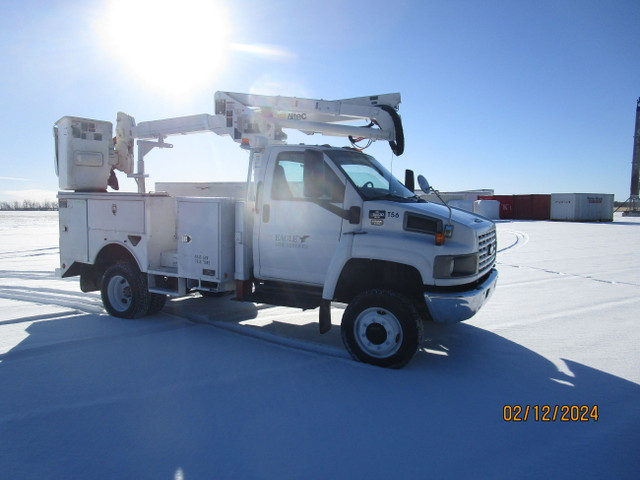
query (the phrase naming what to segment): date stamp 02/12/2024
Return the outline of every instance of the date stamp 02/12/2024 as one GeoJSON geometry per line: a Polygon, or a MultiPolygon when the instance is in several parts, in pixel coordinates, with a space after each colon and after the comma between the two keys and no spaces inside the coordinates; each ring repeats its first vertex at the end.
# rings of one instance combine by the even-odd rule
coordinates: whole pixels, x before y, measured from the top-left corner
{"type": "Polygon", "coordinates": [[[503,405],[503,420],[507,422],[525,422],[529,421],[540,422],[597,422],[599,418],[599,405],[503,405]]]}

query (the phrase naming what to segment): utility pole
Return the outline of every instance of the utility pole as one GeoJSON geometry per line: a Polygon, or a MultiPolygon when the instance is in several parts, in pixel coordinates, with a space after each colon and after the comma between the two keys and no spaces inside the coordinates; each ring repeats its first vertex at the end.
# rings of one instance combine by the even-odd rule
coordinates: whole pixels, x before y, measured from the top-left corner
{"type": "Polygon", "coordinates": [[[640,200],[639,196],[640,180],[640,98],[638,98],[636,112],[633,153],[630,192],[630,198],[624,203],[628,208],[623,214],[623,216],[640,216],[640,200]]]}

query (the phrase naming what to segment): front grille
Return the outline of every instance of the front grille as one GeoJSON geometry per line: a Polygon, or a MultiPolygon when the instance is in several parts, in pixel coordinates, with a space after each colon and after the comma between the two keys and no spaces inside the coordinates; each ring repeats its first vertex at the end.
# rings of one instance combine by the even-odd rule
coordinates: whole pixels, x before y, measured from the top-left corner
{"type": "Polygon", "coordinates": [[[480,274],[491,268],[495,263],[497,248],[496,233],[495,226],[492,226],[490,230],[484,233],[480,234],[478,238],[479,242],[479,261],[478,270],[480,274]]]}

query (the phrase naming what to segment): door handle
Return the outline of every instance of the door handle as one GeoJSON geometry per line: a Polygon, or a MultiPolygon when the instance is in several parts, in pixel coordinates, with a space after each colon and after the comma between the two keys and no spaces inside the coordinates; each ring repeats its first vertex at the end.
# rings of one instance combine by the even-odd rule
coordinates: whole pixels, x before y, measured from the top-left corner
{"type": "Polygon", "coordinates": [[[257,186],[256,192],[255,209],[255,213],[258,214],[260,213],[260,205],[262,201],[262,192],[263,186],[262,182],[259,182],[257,186]]]}
{"type": "Polygon", "coordinates": [[[270,205],[268,204],[264,204],[263,207],[262,213],[262,217],[263,223],[268,223],[270,219],[270,205]]]}

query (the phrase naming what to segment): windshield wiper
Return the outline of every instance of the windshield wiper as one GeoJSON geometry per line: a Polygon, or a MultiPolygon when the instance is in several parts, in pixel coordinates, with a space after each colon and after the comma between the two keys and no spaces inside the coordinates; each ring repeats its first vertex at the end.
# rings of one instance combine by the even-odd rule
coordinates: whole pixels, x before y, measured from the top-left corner
{"type": "Polygon", "coordinates": [[[416,197],[411,197],[407,198],[397,194],[391,193],[387,193],[385,194],[376,196],[368,198],[368,200],[399,200],[403,202],[408,202],[412,200],[416,197]]]}

